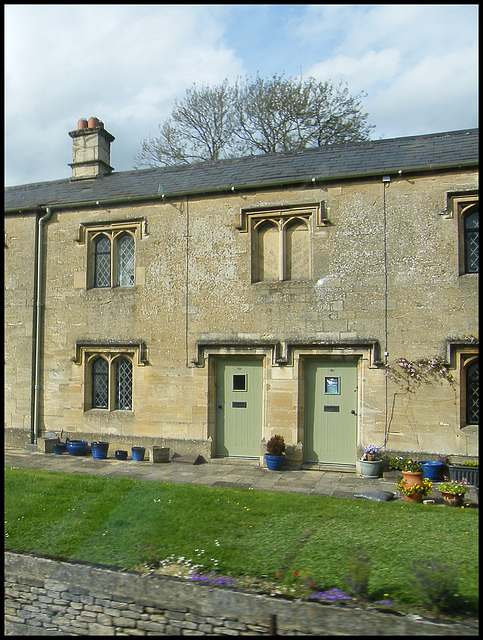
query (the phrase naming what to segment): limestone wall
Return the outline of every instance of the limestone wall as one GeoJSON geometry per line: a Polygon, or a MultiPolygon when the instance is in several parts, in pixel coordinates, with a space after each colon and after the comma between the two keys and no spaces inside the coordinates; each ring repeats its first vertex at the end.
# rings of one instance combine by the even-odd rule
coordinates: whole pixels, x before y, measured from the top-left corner
{"type": "Polygon", "coordinates": [[[64,562],[31,555],[6,552],[5,565],[5,635],[78,635],[99,636],[122,635],[306,635],[478,635],[477,625],[436,622],[409,616],[399,616],[356,608],[339,608],[334,606],[277,599],[224,587],[202,584],[170,577],[150,576],[73,562],[64,562]]]}
{"type": "MultiPolygon", "coordinates": [[[[264,359],[264,393],[263,440],[280,431],[292,447],[304,446],[303,401],[303,358],[311,355],[356,356],[360,358],[358,446],[383,442],[394,389],[386,389],[386,380],[369,347],[360,348],[360,342],[376,342],[383,352],[387,341],[389,360],[447,354],[447,341],[478,335],[477,274],[459,275],[459,220],[446,214],[448,193],[476,188],[477,173],[462,171],[399,178],[384,186],[380,179],[333,184],[320,188],[274,190],[138,204],[56,211],[46,226],[47,245],[42,407],[42,430],[68,433],[70,438],[137,440],[156,443],[156,439],[186,439],[210,445],[215,437],[214,376],[209,362],[220,355],[257,355],[264,359]],[[252,282],[252,233],[240,227],[240,210],[254,211],[306,205],[323,201],[329,223],[310,218],[309,279],[294,281],[252,282]],[[140,341],[146,346],[146,359],[133,365],[133,411],[86,410],[86,362],[76,359],[76,343],[93,341],[140,341]],[[112,223],[136,223],[135,287],[89,288],[89,252],[84,229],[112,223]],[[289,351],[288,359],[279,356],[289,351]]],[[[460,398],[446,385],[426,389],[416,398],[397,398],[386,449],[452,455],[477,455],[477,429],[461,430],[460,398]]],[[[29,436],[30,335],[32,312],[31,254],[12,241],[7,251],[6,269],[10,279],[7,296],[9,358],[6,427],[29,436]]],[[[32,246],[33,229],[29,219],[17,214],[5,221],[11,237],[27,233],[25,247],[32,246]]],[[[459,362],[454,374],[459,382],[459,362]]]]}
{"type": "Polygon", "coordinates": [[[36,244],[36,217],[32,214],[5,221],[4,324],[5,347],[4,351],[5,365],[4,406],[5,424],[7,431],[6,437],[14,446],[29,441],[31,428],[31,410],[33,375],[32,369],[33,353],[33,332],[35,312],[35,266],[36,244]]]}

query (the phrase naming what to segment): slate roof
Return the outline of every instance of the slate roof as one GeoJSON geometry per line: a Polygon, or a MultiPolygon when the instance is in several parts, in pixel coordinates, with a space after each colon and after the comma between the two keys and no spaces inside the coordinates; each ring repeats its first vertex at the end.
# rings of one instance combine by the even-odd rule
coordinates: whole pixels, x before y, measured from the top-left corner
{"type": "Polygon", "coordinates": [[[320,148],[247,157],[172,167],[116,172],[102,178],[73,181],[67,179],[9,187],[5,188],[5,211],[15,212],[48,205],[59,208],[99,202],[125,201],[180,196],[221,192],[287,185],[310,184],[315,177],[317,185],[336,180],[396,174],[400,171],[407,173],[476,166],[478,161],[478,128],[392,139],[329,145],[320,148]]]}

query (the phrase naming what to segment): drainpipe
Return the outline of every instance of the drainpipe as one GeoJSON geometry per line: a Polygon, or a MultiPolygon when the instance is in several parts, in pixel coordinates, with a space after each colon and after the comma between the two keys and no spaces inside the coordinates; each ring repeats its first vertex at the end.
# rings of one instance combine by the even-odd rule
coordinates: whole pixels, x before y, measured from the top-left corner
{"type": "Polygon", "coordinates": [[[40,395],[41,385],[40,377],[41,375],[41,353],[43,309],[44,288],[43,251],[43,228],[46,222],[50,217],[52,213],[50,206],[45,208],[46,213],[38,220],[37,246],[36,283],[37,296],[36,297],[36,314],[34,358],[34,378],[33,401],[33,415],[32,444],[37,444],[39,433],[40,395]]]}

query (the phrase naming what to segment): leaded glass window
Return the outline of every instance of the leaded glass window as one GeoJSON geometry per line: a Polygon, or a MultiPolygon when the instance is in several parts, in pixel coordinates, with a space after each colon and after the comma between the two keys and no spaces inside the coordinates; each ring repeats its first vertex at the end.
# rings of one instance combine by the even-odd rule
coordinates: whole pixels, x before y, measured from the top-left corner
{"type": "Polygon", "coordinates": [[[122,410],[131,410],[132,406],[132,364],[130,360],[126,358],[118,358],[115,363],[115,408],[122,410]]]}
{"type": "Polygon", "coordinates": [[[109,366],[107,361],[103,358],[98,358],[93,362],[92,369],[92,404],[93,408],[108,408],[109,371],[109,366]]]}
{"type": "Polygon", "coordinates": [[[134,240],[132,236],[128,234],[122,234],[117,242],[117,260],[118,282],[119,286],[134,286],[134,240]]]}
{"type": "Polygon", "coordinates": [[[117,221],[96,224],[90,223],[82,224],[76,241],[80,244],[85,244],[87,251],[87,265],[86,284],[88,289],[95,288],[135,287],[136,283],[136,252],[138,248],[138,242],[147,232],[145,226],[147,221],[138,219],[129,221],[117,221]]]}
{"type": "Polygon", "coordinates": [[[477,360],[468,366],[466,372],[466,424],[479,424],[479,362],[477,360]]]}
{"type": "Polygon", "coordinates": [[[133,367],[132,361],[130,357],[123,355],[107,354],[99,355],[93,358],[90,371],[91,379],[92,395],[91,408],[113,410],[121,410],[132,411],[133,367]]]}
{"type": "Polygon", "coordinates": [[[111,241],[107,236],[102,235],[95,241],[95,262],[94,285],[96,287],[111,287],[111,241]]]}
{"type": "Polygon", "coordinates": [[[479,214],[478,209],[474,208],[465,217],[464,221],[465,243],[465,273],[478,273],[479,243],[479,214]]]}

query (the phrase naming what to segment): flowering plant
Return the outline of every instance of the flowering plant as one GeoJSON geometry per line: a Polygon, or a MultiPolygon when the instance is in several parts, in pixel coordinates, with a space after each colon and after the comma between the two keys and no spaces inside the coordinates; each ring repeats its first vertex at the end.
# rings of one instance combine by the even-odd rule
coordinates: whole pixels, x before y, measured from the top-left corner
{"type": "Polygon", "coordinates": [[[468,481],[464,478],[460,481],[450,481],[446,476],[444,479],[444,483],[437,488],[443,493],[448,493],[452,495],[464,495],[468,490],[468,481]]]}
{"type": "Polygon", "coordinates": [[[405,479],[400,478],[396,484],[397,489],[406,496],[411,496],[420,495],[427,496],[432,491],[433,485],[431,481],[427,479],[423,479],[422,484],[416,484],[408,487],[405,479]]]}
{"type": "Polygon", "coordinates": [[[396,457],[388,459],[388,465],[390,468],[407,472],[419,472],[423,471],[422,465],[415,461],[401,457],[396,457]]]}
{"type": "Polygon", "coordinates": [[[423,384],[431,384],[436,381],[445,379],[453,388],[456,383],[443,358],[439,356],[434,356],[430,358],[421,358],[414,361],[410,361],[405,358],[400,358],[395,361],[394,365],[387,364],[385,373],[387,377],[405,391],[411,393],[423,384]]]}
{"type": "Polygon", "coordinates": [[[367,460],[369,455],[370,456],[376,456],[376,455],[379,451],[379,447],[378,447],[374,445],[369,445],[364,448],[364,453],[363,460],[367,460]]]}
{"type": "Polygon", "coordinates": [[[410,472],[414,472],[417,473],[423,471],[422,465],[418,462],[409,460],[404,460],[403,462],[402,471],[410,472]]]}

